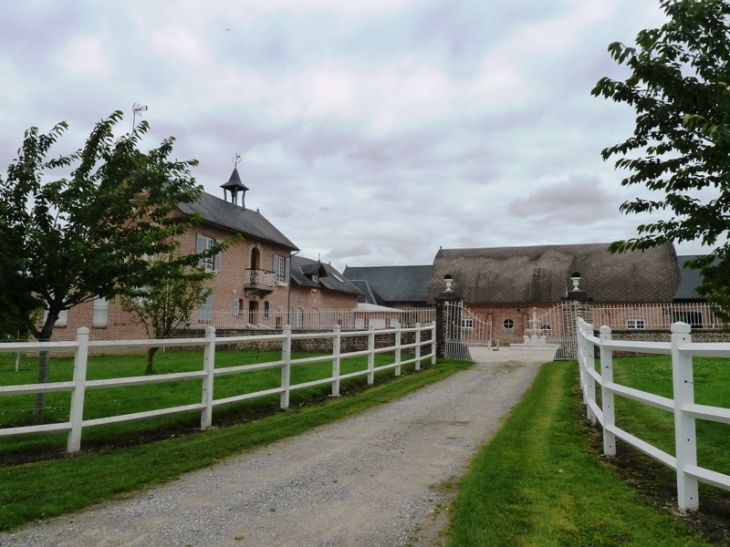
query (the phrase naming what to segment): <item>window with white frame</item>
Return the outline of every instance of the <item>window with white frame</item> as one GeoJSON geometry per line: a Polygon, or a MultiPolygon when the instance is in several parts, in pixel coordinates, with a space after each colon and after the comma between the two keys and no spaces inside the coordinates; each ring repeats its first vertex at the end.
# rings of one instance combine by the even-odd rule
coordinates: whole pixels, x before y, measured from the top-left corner
{"type": "MultiPolygon", "coordinates": [[[[68,315],[68,310],[61,310],[59,313],[58,318],[54,326],[60,327],[64,327],[67,325],[68,315]]],[[[42,322],[45,323],[48,317],[48,310],[44,310],[42,322]]]]}
{"type": "Polygon", "coordinates": [[[264,306],[265,318],[269,318],[273,317],[273,304],[269,301],[264,301],[264,306]]]}
{"type": "Polygon", "coordinates": [[[274,255],[274,262],[273,267],[275,275],[275,279],[276,283],[281,284],[288,284],[289,270],[289,259],[278,255],[274,255]]]}
{"type": "Polygon", "coordinates": [[[515,328],[515,323],[513,319],[509,318],[503,320],[503,328],[507,331],[511,331],[515,328]]]}
{"type": "Polygon", "coordinates": [[[644,329],[646,328],[645,319],[635,318],[633,319],[627,319],[627,329],[644,329]]]}
{"type": "MultiPolygon", "coordinates": [[[[209,271],[220,271],[221,267],[221,253],[200,259],[199,265],[209,271]]],[[[207,237],[201,234],[197,234],[196,243],[196,253],[201,253],[211,249],[216,242],[217,241],[212,238],[207,237]]]]}
{"type": "Polygon", "coordinates": [[[108,325],[108,317],[109,303],[105,298],[97,297],[94,301],[93,310],[92,325],[95,327],[104,327],[108,325]]]}
{"type": "Polygon", "coordinates": [[[213,317],[213,296],[211,293],[204,302],[200,304],[199,311],[199,322],[211,322],[213,317]]]}
{"type": "Polygon", "coordinates": [[[467,330],[473,330],[474,326],[474,322],[473,318],[462,318],[461,323],[462,321],[462,329],[467,330]]]}
{"type": "Polygon", "coordinates": [[[234,299],[233,301],[232,314],[234,316],[238,316],[242,315],[242,311],[244,307],[244,303],[243,299],[234,299]]]}

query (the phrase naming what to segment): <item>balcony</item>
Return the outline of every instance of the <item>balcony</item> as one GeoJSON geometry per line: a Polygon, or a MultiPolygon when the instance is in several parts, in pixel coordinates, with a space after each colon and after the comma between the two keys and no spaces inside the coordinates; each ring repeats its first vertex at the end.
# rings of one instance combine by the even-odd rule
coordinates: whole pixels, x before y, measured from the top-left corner
{"type": "Polygon", "coordinates": [[[250,269],[246,269],[246,277],[244,283],[244,293],[247,298],[249,298],[253,296],[264,297],[272,293],[276,285],[275,272],[259,269],[250,269]]]}

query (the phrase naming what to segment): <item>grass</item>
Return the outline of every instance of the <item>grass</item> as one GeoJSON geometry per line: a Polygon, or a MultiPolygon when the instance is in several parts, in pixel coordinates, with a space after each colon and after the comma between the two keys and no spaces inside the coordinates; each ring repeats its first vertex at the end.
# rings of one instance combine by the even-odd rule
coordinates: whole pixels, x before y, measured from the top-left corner
{"type": "Polygon", "coordinates": [[[398,398],[469,367],[470,363],[454,361],[442,361],[434,367],[428,366],[418,373],[392,378],[392,369],[388,375],[390,379],[358,393],[277,413],[261,419],[144,445],[129,447],[101,453],[89,453],[58,459],[0,468],[0,530],[9,530],[27,522],[71,512],[112,497],[168,481],[183,474],[212,464],[224,458],[241,453],[343,418],[398,398]]]}
{"type": "MultiPolygon", "coordinates": [[[[90,390],[85,395],[84,420],[196,403],[201,401],[201,379],[90,390]]],[[[82,445],[103,443],[112,439],[118,442],[126,437],[153,434],[158,431],[176,427],[193,428],[200,422],[199,412],[88,429],[83,432],[82,445]]],[[[214,398],[219,399],[278,387],[282,384],[279,368],[217,377],[214,384],[214,398]]],[[[87,375],[89,380],[145,375],[146,354],[90,355],[87,375]]],[[[66,434],[23,436],[0,440],[0,456],[29,451],[61,451],[65,449],[66,434]]],[[[31,425],[35,395],[0,397],[0,428],[31,425]]],[[[16,373],[14,354],[0,353],[0,385],[29,384],[37,382],[37,357],[24,356],[16,373]]],[[[174,351],[157,354],[154,366],[158,374],[202,370],[203,351],[174,351]]],[[[247,414],[269,411],[278,408],[279,396],[275,395],[215,408],[213,420],[226,420],[247,414]]],[[[226,351],[220,350],[216,352],[216,368],[281,360],[281,352],[226,351]]],[[[68,422],[71,396],[69,392],[47,394],[45,423],[68,422]]],[[[330,377],[332,369],[331,361],[291,367],[291,384],[301,383],[330,377]]],[[[50,382],[71,381],[73,372],[73,357],[53,357],[51,365],[50,382]]],[[[291,391],[290,403],[293,407],[330,392],[330,385],[291,391]]],[[[367,357],[342,358],[341,374],[367,370],[367,357]]],[[[393,363],[393,354],[376,354],[375,367],[393,363]]],[[[341,383],[344,389],[365,385],[365,375],[341,383]]],[[[379,379],[394,375],[391,369],[377,373],[379,379]]],[[[292,358],[310,357],[316,354],[293,352],[292,358]]],[[[403,366],[404,373],[413,370],[414,364],[403,366]]]]}
{"type": "Polygon", "coordinates": [[[533,386],[515,408],[501,430],[473,461],[470,470],[460,481],[459,493],[452,506],[452,521],[449,533],[448,547],[511,546],[609,546],[638,545],[671,547],[708,545],[695,531],[664,513],[660,508],[624,484],[619,477],[588,452],[588,439],[583,419],[583,409],[576,394],[577,374],[575,362],[554,362],[543,366],[533,386]]]}
{"type": "MultiPolygon", "coordinates": [[[[673,414],[616,395],[615,404],[617,426],[671,454],[675,454],[673,414]]],[[[617,383],[669,398],[673,397],[671,357],[667,356],[649,356],[617,359],[613,360],[614,376],[617,383]]],[[[695,403],[728,408],[730,404],[728,389],[730,385],[730,360],[721,358],[695,358],[693,362],[695,395],[695,403]]],[[[699,465],[715,471],[730,475],[730,462],[727,455],[730,451],[730,425],[697,419],[696,423],[698,460],[699,465]]],[[[712,486],[700,485],[704,491],[717,491],[712,486]]]]}

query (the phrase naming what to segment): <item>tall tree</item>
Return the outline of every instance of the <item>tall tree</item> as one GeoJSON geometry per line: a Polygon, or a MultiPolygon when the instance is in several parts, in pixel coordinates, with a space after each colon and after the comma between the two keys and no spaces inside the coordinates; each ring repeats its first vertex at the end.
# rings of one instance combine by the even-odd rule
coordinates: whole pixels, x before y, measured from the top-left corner
{"type": "Polygon", "coordinates": [[[697,240],[715,250],[688,265],[700,270],[703,281],[698,289],[721,313],[726,320],[730,318],[730,244],[727,239],[730,231],[730,2],[726,0],[663,0],[660,4],[669,21],[660,28],[640,31],[636,39],[636,48],[613,42],[608,49],[615,61],[628,67],[630,74],[624,82],[602,77],[591,93],[630,105],[637,111],[634,134],[624,141],[601,151],[604,159],[616,157],[615,167],[630,172],[622,182],[623,186],[642,185],[652,192],[652,198],[638,197],[621,205],[623,213],[645,213],[670,212],[669,218],[656,220],[637,226],[638,237],[613,243],[610,249],[615,252],[648,248],[669,241],[681,242],[697,240]]]}
{"type": "MultiPolygon", "coordinates": [[[[167,339],[174,330],[189,326],[190,318],[194,310],[207,299],[212,291],[205,288],[206,281],[215,274],[203,269],[180,265],[171,270],[174,275],[159,280],[155,285],[141,288],[139,296],[124,295],[120,297],[122,308],[133,316],[137,321],[143,325],[149,338],[158,339],[167,339]]],[[[154,373],[154,357],[160,347],[154,346],[148,348],[146,373],[154,373]]],[[[176,259],[175,254],[167,254],[153,260],[173,263],[176,259]]]]}
{"type": "MultiPolygon", "coordinates": [[[[46,159],[52,147],[67,128],[66,122],[59,123],[46,135],[34,127],[27,130],[16,160],[8,167],[6,179],[0,181],[0,313],[25,326],[38,341],[50,340],[60,313],[96,297],[111,299],[119,295],[132,293],[140,287],[153,286],[161,279],[174,279],[185,266],[196,266],[199,255],[181,255],[169,262],[149,262],[146,257],[173,252],[180,244],[176,238],[200,219],[173,213],[177,204],[197,200],[202,190],[189,172],[197,161],[171,161],[174,138],[164,139],[160,146],[144,153],[138,149],[139,140],[148,130],[147,122],[141,122],[132,134],[116,138],[113,131],[124,115],[119,110],[96,125],[82,149],[72,154],[46,159]],[[41,309],[46,311],[42,326],[35,323],[41,309]],[[62,176],[51,177],[60,171],[62,176]]],[[[39,363],[39,383],[48,381],[49,355],[43,351],[39,363]]],[[[42,422],[45,394],[37,394],[35,421],[42,422]]],[[[216,253],[221,249],[215,245],[205,256],[216,253]]]]}

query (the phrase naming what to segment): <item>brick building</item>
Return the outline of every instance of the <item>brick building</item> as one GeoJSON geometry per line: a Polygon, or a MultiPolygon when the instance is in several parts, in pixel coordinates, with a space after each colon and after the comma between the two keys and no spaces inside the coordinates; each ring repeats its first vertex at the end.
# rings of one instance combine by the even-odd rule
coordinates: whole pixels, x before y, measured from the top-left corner
{"type": "Polygon", "coordinates": [[[440,249],[436,255],[429,283],[428,295],[431,302],[445,289],[444,276],[450,273],[453,277],[452,287],[478,319],[491,323],[493,330],[492,337],[504,344],[521,342],[534,312],[542,321],[541,328],[562,339],[564,326],[561,302],[572,288],[571,276],[575,271],[580,273],[580,287],[591,300],[592,308],[612,304],[621,304],[626,316],[624,322],[628,328],[640,328],[639,318],[632,316],[633,305],[665,304],[673,301],[680,282],[678,259],[673,245],[667,244],[643,251],[614,254],[608,252],[608,244],[581,244],[469,249],[440,249]]]}
{"type": "MultiPolygon", "coordinates": [[[[198,328],[210,325],[220,328],[242,329],[260,326],[264,319],[266,326],[280,326],[287,323],[289,300],[289,278],[291,254],[299,249],[259,212],[245,208],[245,194],[248,189],[242,183],[235,167],[229,181],[223,185],[224,199],[205,193],[194,203],[180,204],[178,208],[181,214],[198,214],[202,222],[182,236],[180,249],[182,253],[196,253],[208,247],[216,240],[225,240],[237,235],[243,238],[233,242],[225,252],[201,262],[201,266],[215,273],[209,283],[212,293],[191,318],[191,326],[198,328]]],[[[76,328],[83,326],[91,327],[91,338],[146,338],[144,328],[123,311],[118,303],[98,299],[78,306],[62,314],[54,330],[54,339],[58,340],[75,338],[76,328]]]]}
{"type": "Polygon", "coordinates": [[[342,312],[353,310],[357,305],[361,292],[330,264],[326,264],[299,256],[293,256],[291,260],[290,293],[291,326],[295,329],[320,328],[330,328],[336,324],[347,328],[350,315],[342,312]]]}

